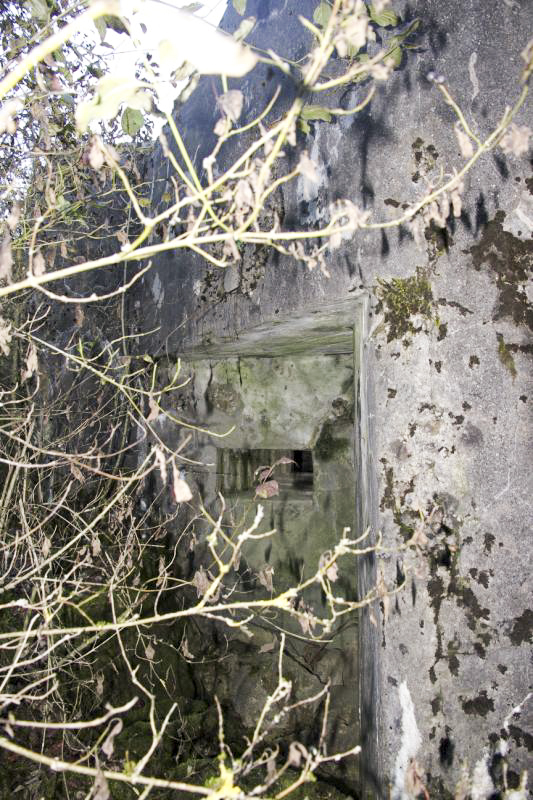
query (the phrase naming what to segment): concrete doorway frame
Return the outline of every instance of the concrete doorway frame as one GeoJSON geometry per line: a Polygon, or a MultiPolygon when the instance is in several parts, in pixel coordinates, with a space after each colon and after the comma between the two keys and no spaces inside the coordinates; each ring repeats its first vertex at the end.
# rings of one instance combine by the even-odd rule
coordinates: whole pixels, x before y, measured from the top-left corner
{"type": "MultiPolygon", "coordinates": [[[[355,469],[356,473],[355,519],[358,532],[370,529],[370,544],[374,543],[377,529],[377,511],[375,477],[376,473],[372,457],[372,392],[366,357],[368,345],[369,299],[367,293],[361,292],[348,298],[304,309],[267,319],[254,326],[225,335],[213,332],[203,333],[201,341],[183,343],[180,354],[183,360],[222,360],[226,358],[251,357],[255,358],[305,354],[353,354],[354,382],[355,469]]],[[[359,622],[359,714],[361,737],[361,798],[375,798],[383,795],[380,777],[382,773],[378,734],[380,713],[379,671],[379,630],[371,621],[368,609],[362,609],[359,622]]],[[[358,588],[361,598],[376,585],[376,559],[374,554],[369,554],[358,562],[358,588]]]]}

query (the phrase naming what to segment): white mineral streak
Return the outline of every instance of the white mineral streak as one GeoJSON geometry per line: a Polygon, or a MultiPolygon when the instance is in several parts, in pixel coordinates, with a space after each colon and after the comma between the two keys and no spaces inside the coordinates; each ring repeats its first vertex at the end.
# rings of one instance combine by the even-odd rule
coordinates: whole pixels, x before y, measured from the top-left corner
{"type": "Polygon", "coordinates": [[[392,800],[409,800],[410,796],[405,787],[405,780],[410,761],[414,759],[422,742],[421,736],[416,722],[414,705],[406,682],[404,680],[399,687],[399,697],[402,714],[402,733],[401,746],[396,759],[392,800]]]}

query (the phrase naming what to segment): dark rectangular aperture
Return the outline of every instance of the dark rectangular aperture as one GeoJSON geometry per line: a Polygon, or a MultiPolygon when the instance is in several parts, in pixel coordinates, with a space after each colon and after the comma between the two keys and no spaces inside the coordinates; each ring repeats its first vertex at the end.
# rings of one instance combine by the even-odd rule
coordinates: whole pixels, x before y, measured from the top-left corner
{"type": "Polygon", "coordinates": [[[237,449],[218,449],[217,469],[219,492],[231,494],[243,492],[254,491],[263,476],[263,480],[277,480],[281,491],[298,491],[307,492],[313,489],[313,459],[311,450],[237,449]],[[267,469],[273,468],[270,476],[266,475],[267,469]]]}

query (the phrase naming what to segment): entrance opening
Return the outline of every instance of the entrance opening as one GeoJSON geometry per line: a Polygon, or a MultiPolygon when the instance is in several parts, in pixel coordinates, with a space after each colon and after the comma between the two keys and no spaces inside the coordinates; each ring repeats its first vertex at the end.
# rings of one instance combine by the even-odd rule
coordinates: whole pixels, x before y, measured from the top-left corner
{"type": "MultiPolygon", "coordinates": [[[[212,520],[218,517],[223,496],[223,526],[229,537],[252,524],[257,511],[256,486],[263,480],[276,480],[280,491],[261,499],[264,529],[277,531],[270,538],[247,541],[234,582],[232,597],[253,598],[256,591],[283,592],[313,576],[321,559],[344,535],[355,539],[369,524],[365,496],[367,485],[364,469],[367,432],[362,410],[361,369],[364,302],[347,302],[330,308],[267,323],[219,341],[213,333],[189,350],[193,407],[200,427],[225,434],[218,439],[196,431],[194,460],[213,467],[197,471],[203,502],[212,520]]],[[[263,656],[275,651],[281,630],[286,633],[284,669],[300,697],[312,695],[330,683],[328,752],[342,752],[354,746],[365,731],[365,755],[372,757],[374,675],[361,687],[362,663],[373,663],[376,635],[369,622],[363,634],[357,615],[344,616],[333,623],[326,642],[299,628],[295,620],[268,614],[251,617],[245,633],[237,629],[225,633],[228,650],[223,681],[228,686],[270,686],[274,661],[263,656]]],[[[352,602],[365,594],[373,583],[372,566],[360,571],[360,561],[342,559],[334,592],[352,602]]],[[[361,760],[352,759],[323,769],[348,794],[360,792],[361,760]]],[[[302,602],[321,619],[328,614],[327,600],[318,583],[307,586],[302,602]]],[[[243,731],[254,721],[247,718],[240,691],[223,699],[243,731]]],[[[291,720],[294,738],[306,743],[315,723],[303,714],[291,720]]],[[[197,530],[197,540],[202,541],[202,529],[197,530]]]]}

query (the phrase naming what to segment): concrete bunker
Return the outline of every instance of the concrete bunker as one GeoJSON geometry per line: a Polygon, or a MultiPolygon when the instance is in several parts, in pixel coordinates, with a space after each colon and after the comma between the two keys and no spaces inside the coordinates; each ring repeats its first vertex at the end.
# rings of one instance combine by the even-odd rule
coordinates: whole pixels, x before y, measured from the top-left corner
{"type": "MultiPolygon", "coordinates": [[[[196,432],[194,458],[208,467],[191,468],[206,508],[216,508],[221,493],[226,503],[224,522],[230,528],[250,524],[255,513],[257,476],[275,464],[272,476],[280,486],[276,495],[260,500],[265,510],[265,529],[276,528],[276,535],[248,547],[238,590],[252,592],[258,576],[262,586],[281,592],[313,572],[321,556],[349,529],[351,535],[363,532],[368,524],[366,393],[362,358],[367,297],[361,297],[267,322],[221,340],[212,334],[182,349],[192,377],[192,399],[197,423],[213,431],[233,430],[221,439],[196,432]]],[[[298,697],[308,696],[330,680],[331,696],[329,751],[344,751],[360,741],[363,733],[368,746],[362,762],[352,757],[343,765],[335,764],[327,776],[342,792],[360,796],[362,775],[375,772],[371,764],[375,708],[372,698],[374,662],[373,646],[360,620],[352,615],[336,625],[328,641],[311,641],[295,622],[267,617],[248,624],[254,635],[252,641],[237,629],[228,638],[228,648],[239,652],[234,675],[226,675],[223,682],[239,712],[243,727],[255,720],[269,685],[268,673],[276,669],[274,657],[245,660],[242,648],[255,643],[256,653],[266,653],[281,629],[288,631],[285,665],[298,697]],[[254,673],[254,681],[248,679],[247,672],[254,673]]],[[[347,599],[358,599],[369,589],[372,568],[351,558],[345,562],[337,588],[347,599]]],[[[320,714],[314,720],[304,711],[289,722],[289,734],[305,743],[320,724],[320,714]]],[[[303,596],[318,614],[326,613],[325,597],[317,584],[303,596]]]]}

